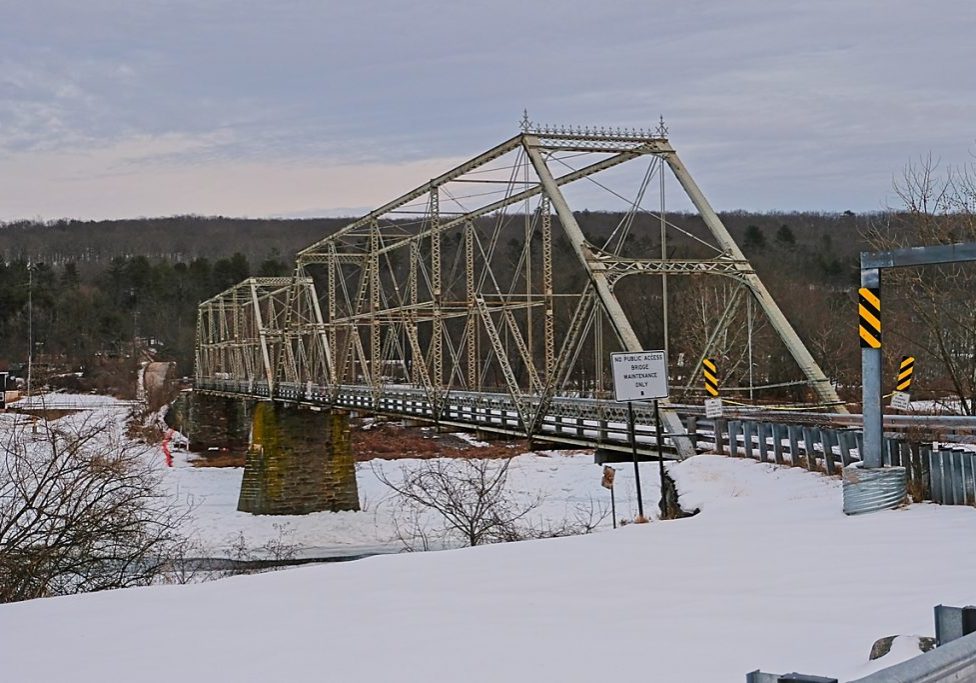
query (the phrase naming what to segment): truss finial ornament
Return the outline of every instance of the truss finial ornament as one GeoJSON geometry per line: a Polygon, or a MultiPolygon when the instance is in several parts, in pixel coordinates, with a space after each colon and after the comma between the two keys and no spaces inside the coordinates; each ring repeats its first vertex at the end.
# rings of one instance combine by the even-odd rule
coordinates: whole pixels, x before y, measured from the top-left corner
{"type": "Polygon", "coordinates": [[[532,125],[527,112],[527,108],[524,108],[522,118],[520,122],[520,127],[523,132],[529,132],[532,125]]]}
{"type": "Polygon", "coordinates": [[[667,138],[669,130],[666,125],[662,114],[659,118],[659,123],[655,131],[655,136],[661,138],[667,138]]]}

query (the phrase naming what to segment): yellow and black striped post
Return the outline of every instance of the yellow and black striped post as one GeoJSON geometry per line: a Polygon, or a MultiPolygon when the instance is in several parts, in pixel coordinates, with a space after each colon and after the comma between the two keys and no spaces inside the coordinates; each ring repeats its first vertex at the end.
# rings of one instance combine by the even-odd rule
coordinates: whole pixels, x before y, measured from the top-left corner
{"type": "Polygon", "coordinates": [[[859,292],[859,332],[861,348],[880,349],[882,336],[880,288],[872,287],[860,287],[859,292]]]}
{"type": "Polygon", "coordinates": [[[901,360],[897,377],[896,387],[897,391],[909,392],[911,384],[915,360],[915,356],[904,356],[901,360]]]}
{"type": "Polygon", "coordinates": [[[719,391],[718,387],[719,383],[717,376],[717,365],[711,358],[705,358],[702,362],[702,372],[704,380],[704,386],[707,393],[714,398],[719,396],[719,391]]]}

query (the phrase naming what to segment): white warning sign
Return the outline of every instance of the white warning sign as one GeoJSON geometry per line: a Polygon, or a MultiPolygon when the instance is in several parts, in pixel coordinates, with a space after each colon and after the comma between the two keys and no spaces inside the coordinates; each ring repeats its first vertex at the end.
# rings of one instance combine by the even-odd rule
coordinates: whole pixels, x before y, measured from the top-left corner
{"type": "Polygon", "coordinates": [[[669,394],[666,353],[662,350],[627,353],[611,353],[611,363],[614,381],[615,400],[620,402],[668,398],[669,394]]]}

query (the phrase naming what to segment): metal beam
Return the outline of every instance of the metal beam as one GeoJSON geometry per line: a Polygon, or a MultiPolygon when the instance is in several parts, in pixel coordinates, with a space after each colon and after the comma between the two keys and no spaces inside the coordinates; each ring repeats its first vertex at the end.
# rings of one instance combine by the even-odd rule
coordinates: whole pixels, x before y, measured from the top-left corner
{"type": "MultiPolygon", "coordinates": [[[[627,351],[642,351],[643,347],[613,291],[607,275],[607,266],[593,252],[555,180],[538,149],[540,141],[532,135],[525,135],[525,148],[540,180],[546,194],[556,211],[565,234],[582,267],[586,270],[619,340],[627,351]]],[[[665,405],[661,410],[662,419],[682,459],[695,455],[695,449],[687,437],[687,433],[678,415],[665,405]]]]}
{"type": "Polygon", "coordinates": [[[372,221],[411,201],[420,197],[443,184],[517,148],[521,141],[520,136],[515,136],[478,156],[433,179],[429,182],[379,207],[328,237],[298,252],[299,259],[306,253],[315,251],[320,246],[336,238],[341,237],[360,227],[367,225],[372,221]]]}
{"type": "Polygon", "coordinates": [[[953,243],[955,244],[912,247],[880,252],[862,252],[860,257],[862,269],[873,269],[943,264],[950,263],[976,261],[976,243],[953,243]]]}
{"type": "MultiPolygon", "coordinates": [[[[504,208],[536,196],[542,193],[542,186],[537,184],[531,188],[527,189],[440,223],[437,229],[444,232],[461,224],[487,215],[504,208]]],[[[645,152],[633,152],[629,151],[617,154],[556,178],[557,185],[562,186],[608,169],[636,158],[645,152]]],[[[339,237],[337,233],[299,252],[297,261],[304,264],[319,262],[326,255],[316,249],[339,237]]],[[[380,250],[381,254],[389,252],[427,236],[429,229],[413,235],[408,235],[397,241],[392,241],[380,250]]],[[[412,198],[420,197],[427,190],[424,185],[424,191],[412,198]]]]}
{"type": "MultiPolygon", "coordinates": [[[[742,279],[750,288],[772,325],[823,402],[836,407],[837,412],[846,414],[847,410],[833,386],[795,331],[758,276],[751,272],[743,272],[742,279]]],[[[748,261],[675,152],[671,151],[663,155],[673,173],[698,211],[706,225],[725,252],[737,261],[748,261]]]]}
{"type": "MultiPolygon", "coordinates": [[[[861,287],[881,290],[881,269],[888,268],[933,265],[976,261],[976,243],[955,243],[957,244],[913,247],[880,252],[862,252],[860,256],[861,266],[861,287]]],[[[882,443],[883,439],[882,378],[883,347],[861,346],[862,367],[863,440],[864,450],[862,457],[865,467],[871,469],[883,467],[882,443]]]]}

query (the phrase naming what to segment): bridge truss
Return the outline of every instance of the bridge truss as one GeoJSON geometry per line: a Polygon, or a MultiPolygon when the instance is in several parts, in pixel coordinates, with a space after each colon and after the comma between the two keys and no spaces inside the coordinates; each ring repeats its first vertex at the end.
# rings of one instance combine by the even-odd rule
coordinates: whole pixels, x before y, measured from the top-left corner
{"type": "MultiPolygon", "coordinates": [[[[405,391],[422,396],[427,416],[438,422],[455,396],[506,395],[515,434],[538,435],[561,398],[607,399],[606,360],[610,351],[645,349],[616,291],[621,280],[633,275],[661,277],[665,302],[669,276],[716,275],[728,278],[757,302],[823,404],[844,411],[833,387],[805,347],[670,145],[663,124],[654,131],[540,126],[523,121],[521,133],[369,213],[298,253],[293,277],[251,278],[200,304],[198,315],[196,377],[199,388],[221,384],[271,397],[299,389],[339,406],[350,391],[379,405],[392,392],[405,391]],[[650,213],[660,221],[663,247],[665,230],[675,229],[664,212],[664,180],[667,167],[703,219],[712,256],[694,259],[651,258],[631,234],[636,215],[650,213]],[[568,191],[585,184],[608,189],[597,177],[625,164],[644,160],[643,172],[625,218],[604,239],[587,238],[567,200],[568,191]],[[659,181],[661,207],[654,213],[643,206],[653,180],[659,181]]],[[[678,415],[664,402],[661,413],[668,433],[682,457],[694,453],[678,415]]],[[[701,357],[730,323],[737,293],[716,323],[701,357]]]]}

